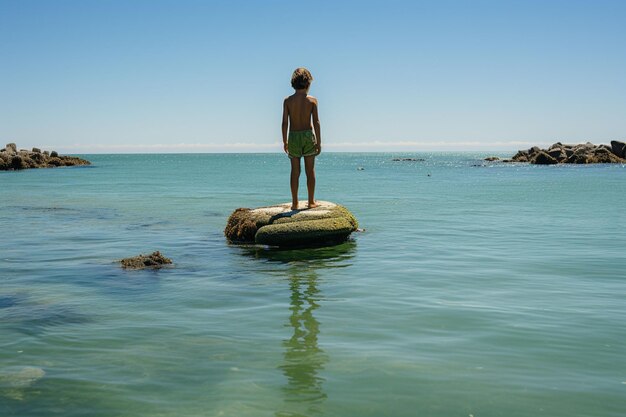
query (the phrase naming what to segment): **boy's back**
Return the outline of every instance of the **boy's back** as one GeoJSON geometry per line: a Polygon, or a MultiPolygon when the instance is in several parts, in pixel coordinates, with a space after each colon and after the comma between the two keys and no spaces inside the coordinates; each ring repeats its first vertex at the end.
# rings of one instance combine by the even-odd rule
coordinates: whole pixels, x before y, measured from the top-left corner
{"type": "Polygon", "coordinates": [[[315,97],[305,94],[307,93],[297,92],[285,99],[285,105],[289,119],[289,127],[291,131],[300,131],[312,129],[312,118],[314,118],[314,113],[316,113],[317,101],[315,97]]]}

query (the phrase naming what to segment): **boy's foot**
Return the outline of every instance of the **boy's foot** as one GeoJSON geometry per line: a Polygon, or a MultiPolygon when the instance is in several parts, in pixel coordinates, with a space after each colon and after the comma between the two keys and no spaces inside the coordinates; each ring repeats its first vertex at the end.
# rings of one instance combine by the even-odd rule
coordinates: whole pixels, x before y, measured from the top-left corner
{"type": "Polygon", "coordinates": [[[298,210],[298,204],[292,204],[291,209],[292,210],[298,210]]]}
{"type": "Polygon", "coordinates": [[[319,204],[315,202],[309,202],[308,204],[308,208],[315,208],[319,206],[319,204]]]}

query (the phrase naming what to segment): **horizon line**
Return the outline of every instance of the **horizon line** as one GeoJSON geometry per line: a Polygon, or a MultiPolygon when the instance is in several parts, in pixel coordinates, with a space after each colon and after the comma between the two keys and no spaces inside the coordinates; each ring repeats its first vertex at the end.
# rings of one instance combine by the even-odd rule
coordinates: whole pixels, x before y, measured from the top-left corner
{"type": "MultiPolygon", "coordinates": [[[[557,140],[532,142],[528,141],[493,141],[489,142],[479,141],[405,141],[385,142],[381,141],[359,142],[334,142],[326,145],[322,142],[322,152],[350,153],[437,152],[511,152],[536,146],[548,146],[557,140]]],[[[159,153],[163,154],[174,153],[188,154],[197,153],[282,153],[282,143],[278,142],[270,143],[244,143],[240,142],[228,144],[202,143],[190,143],[181,142],[172,144],[159,143],[155,144],[94,144],[76,143],[69,145],[32,145],[37,148],[48,150],[54,150],[66,154],[112,154],[159,153]]],[[[25,149],[30,147],[19,147],[25,149]]]]}

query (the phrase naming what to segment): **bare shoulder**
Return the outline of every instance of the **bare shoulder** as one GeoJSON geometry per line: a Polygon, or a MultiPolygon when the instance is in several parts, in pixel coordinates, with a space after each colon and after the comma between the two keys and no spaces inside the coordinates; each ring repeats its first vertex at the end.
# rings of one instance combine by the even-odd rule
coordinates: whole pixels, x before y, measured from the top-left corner
{"type": "Polygon", "coordinates": [[[316,105],[318,104],[318,101],[316,97],[308,95],[307,98],[308,101],[313,104],[316,105]]]}
{"type": "Polygon", "coordinates": [[[290,105],[292,101],[292,96],[287,96],[289,97],[285,97],[283,103],[283,107],[285,110],[286,112],[292,106],[290,105]]]}

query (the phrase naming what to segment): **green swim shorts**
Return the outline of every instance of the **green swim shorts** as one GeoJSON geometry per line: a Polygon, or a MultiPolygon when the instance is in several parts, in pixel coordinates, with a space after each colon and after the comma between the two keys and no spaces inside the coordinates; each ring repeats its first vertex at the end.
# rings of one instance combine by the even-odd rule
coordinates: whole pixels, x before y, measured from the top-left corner
{"type": "Polygon", "coordinates": [[[317,141],[315,135],[312,130],[305,130],[301,131],[290,131],[288,137],[288,154],[290,158],[298,158],[304,156],[311,156],[316,155],[317,151],[316,147],[317,141]]]}

